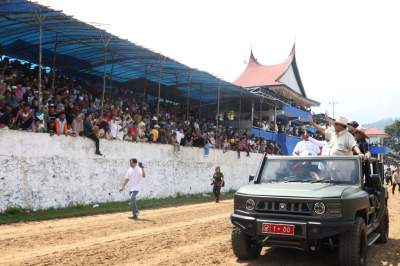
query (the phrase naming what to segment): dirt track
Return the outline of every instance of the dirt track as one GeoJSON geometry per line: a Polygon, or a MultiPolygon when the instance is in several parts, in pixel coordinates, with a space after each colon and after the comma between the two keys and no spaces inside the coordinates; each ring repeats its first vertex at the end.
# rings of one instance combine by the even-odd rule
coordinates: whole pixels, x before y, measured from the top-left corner
{"type": "MultiPolygon", "coordinates": [[[[230,235],[231,225],[228,218],[232,208],[232,201],[225,201],[218,205],[210,203],[156,210],[142,211],[140,221],[132,221],[127,219],[128,213],[124,213],[30,223],[0,226],[0,265],[65,265],[69,264],[78,265],[98,264],[141,265],[210,265],[214,264],[231,265],[335,265],[335,255],[328,251],[314,254],[282,249],[264,249],[263,254],[258,260],[250,262],[240,262],[234,256],[230,247],[230,235]]],[[[396,193],[396,199],[390,198],[391,225],[390,242],[385,245],[375,245],[369,249],[369,265],[400,265],[400,196],[396,193]]]]}

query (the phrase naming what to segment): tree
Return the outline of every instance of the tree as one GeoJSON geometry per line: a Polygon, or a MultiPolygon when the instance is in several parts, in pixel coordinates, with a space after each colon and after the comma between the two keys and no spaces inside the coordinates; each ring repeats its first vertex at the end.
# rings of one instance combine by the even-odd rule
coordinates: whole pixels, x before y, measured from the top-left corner
{"type": "Polygon", "coordinates": [[[395,154],[399,154],[400,152],[400,120],[395,120],[394,123],[385,127],[385,132],[388,136],[389,137],[385,139],[385,145],[389,147],[393,150],[395,154]]]}

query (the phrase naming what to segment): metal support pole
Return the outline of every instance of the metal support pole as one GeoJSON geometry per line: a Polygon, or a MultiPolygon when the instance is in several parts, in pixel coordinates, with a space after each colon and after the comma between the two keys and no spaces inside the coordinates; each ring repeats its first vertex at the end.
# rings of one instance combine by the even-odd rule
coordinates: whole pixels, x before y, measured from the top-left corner
{"type": "Polygon", "coordinates": [[[103,82],[102,97],[101,106],[100,119],[102,119],[104,110],[104,102],[106,86],[106,75],[107,57],[107,49],[108,45],[111,40],[112,37],[110,36],[106,36],[106,34],[104,31],[103,40],[104,55],[104,59],[103,78],[103,82]]]}
{"type": "Polygon", "coordinates": [[[54,53],[53,58],[52,75],[52,83],[51,88],[53,92],[56,92],[55,89],[56,70],[56,55],[58,40],[58,33],[56,33],[56,39],[54,45],[54,53]]]}
{"type": "Polygon", "coordinates": [[[261,98],[260,103],[260,115],[259,120],[261,126],[262,123],[262,106],[263,98],[261,98]]]}
{"type": "Polygon", "coordinates": [[[158,87],[158,91],[157,108],[157,115],[159,118],[160,112],[160,104],[161,88],[161,83],[162,67],[162,58],[160,55],[160,69],[159,74],[158,87]]]}
{"type": "MultiPolygon", "coordinates": [[[[274,108],[274,125],[275,125],[277,125],[276,116],[277,108],[275,103],[274,108]]],[[[274,126],[274,128],[270,130],[275,131],[275,128],[277,127],[274,126]]]]}
{"type": "Polygon", "coordinates": [[[104,118],[103,117],[104,107],[104,102],[106,86],[106,64],[107,60],[106,55],[106,49],[104,49],[104,61],[103,78],[103,82],[102,97],[101,106],[100,119],[104,118]]]}
{"type": "Polygon", "coordinates": [[[39,49],[38,68],[38,85],[39,101],[41,106],[43,100],[42,89],[42,82],[41,84],[42,76],[42,33],[43,29],[42,28],[45,17],[43,15],[41,11],[41,7],[40,9],[39,7],[37,17],[38,17],[39,31],[39,49]]]}
{"type": "MultiPolygon", "coordinates": [[[[113,84],[113,75],[114,63],[112,63],[110,74],[109,81],[109,87],[112,91],[113,86],[112,88],[113,84]]],[[[113,58],[114,59],[113,57],[112,57],[112,62],[114,62],[113,58]]]]}
{"type": "Polygon", "coordinates": [[[253,128],[254,124],[254,100],[252,100],[251,105],[251,125],[253,128]]]}
{"type": "Polygon", "coordinates": [[[217,94],[217,123],[216,121],[217,129],[217,139],[218,137],[219,121],[220,107],[220,96],[221,82],[219,82],[217,94]]]}
{"type": "Polygon", "coordinates": [[[239,106],[239,110],[238,123],[239,131],[241,128],[241,119],[242,103],[242,90],[240,90],[239,106]]]}
{"type": "Polygon", "coordinates": [[[199,115],[199,119],[202,119],[202,110],[203,106],[202,101],[202,95],[203,97],[202,92],[202,86],[201,84],[199,89],[200,91],[200,96],[199,109],[198,113],[199,115]]]}
{"type": "Polygon", "coordinates": [[[187,110],[186,115],[186,119],[189,120],[190,108],[190,94],[192,83],[192,72],[191,70],[189,76],[189,80],[188,84],[189,84],[187,91],[186,108],[187,110]]]}
{"type": "Polygon", "coordinates": [[[144,83],[144,90],[143,94],[144,96],[144,100],[146,100],[146,96],[147,84],[147,77],[148,67],[149,66],[145,65],[144,80],[145,78],[144,83]]]}

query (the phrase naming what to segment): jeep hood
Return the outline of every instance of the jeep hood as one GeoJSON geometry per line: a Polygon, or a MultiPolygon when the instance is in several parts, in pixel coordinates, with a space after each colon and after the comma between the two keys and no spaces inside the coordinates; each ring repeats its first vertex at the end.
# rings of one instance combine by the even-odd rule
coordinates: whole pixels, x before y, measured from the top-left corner
{"type": "Polygon", "coordinates": [[[335,185],[323,183],[324,184],[318,183],[269,183],[265,184],[254,184],[245,186],[241,188],[237,191],[238,194],[242,194],[258,196],[275,197],[288,197],[311,198],[342,198],[343,193],[357,190],[357,186],[341,185],[335,185]]]}

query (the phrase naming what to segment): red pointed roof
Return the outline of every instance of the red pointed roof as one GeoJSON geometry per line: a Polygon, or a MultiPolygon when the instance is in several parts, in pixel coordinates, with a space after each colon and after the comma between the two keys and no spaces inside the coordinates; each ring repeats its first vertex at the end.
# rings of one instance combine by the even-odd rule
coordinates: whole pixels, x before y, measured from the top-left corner
{"type": "Polygon", "coordinates": [[[296,100],[298,104],[306,106],[319,106],[318,102],[308,98],[305,92],[296,63],[295,48],[295,44],[293,47],[288,57],[281,63],[273,65],[261,65],[254,56],[252,49],[251,51],[249,61],[246,68],[238,78],[234,82],[235,84],[245,88],[258,87],[268,87],[278,93],[296,100]]]}
{"type": "Polygon", "coordinates": [[[379,129],[375,128],[369,128],[366,130],[366,134],[367,136],[376,137],[387,137],[387,134],[383,131],[379,129]]]}
{"type": "MultiPolygon", "coordinates": [[[[294,64],[295,71],[297,71],[297,67],[295,61],[295,45],[294,45],[287,59],[282,62],[278,64],[272,65],[263,65],[258,62],[254,56],[252,50],[251,52],[248,64],[246,68],[238,78],[233,82],[236,84],[243,87],[250,87],[263,86],[278,85],[282,84],[279,80],[286,72],[289,68],[291,64],[294,64]]],[[[301,88],[302,86],[300,79],[299,81],[301,88]]],[[[304,91],[302,87],[303,92],[304,91]]]]}
{"type": "Polygon", "coordinates": [[[291,53],[287,59],[281,63],[274,65],[263,65],[258,62],[255,58],[252,51],[251,52],[248,64],[246,68],[238,78],[233,82],[236,84],[243,87],[250,87],[270,85],[276,85],[280,84],[279,79],[286,71],[292,62],[294,53],[291,53]]]}

